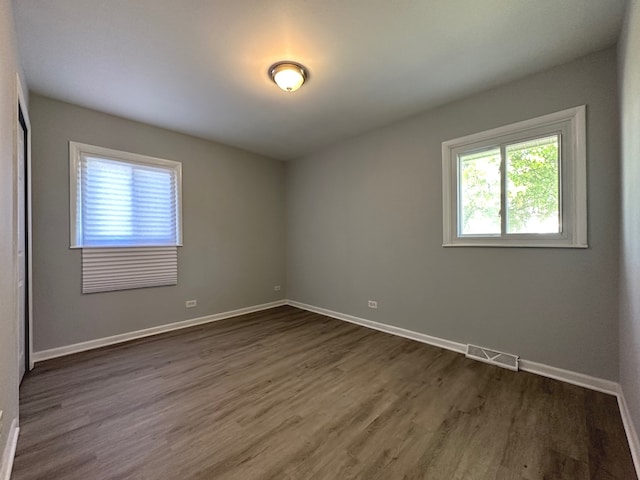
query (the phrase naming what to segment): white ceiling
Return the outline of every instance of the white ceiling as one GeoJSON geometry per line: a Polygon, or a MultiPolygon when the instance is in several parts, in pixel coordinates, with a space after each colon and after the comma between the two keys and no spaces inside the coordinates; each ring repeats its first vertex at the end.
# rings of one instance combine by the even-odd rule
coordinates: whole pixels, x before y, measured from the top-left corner
{"type": "Polygon", "coordinates": [[[455,99],[615,44],[624,14],[625,0],[105,0],[14,0],[19,49],[28,85],[35,92],[80,105],[205,138],[282,159],[294,159],[335,142],[455,99]],[[268,66],[279,60],[295,60],[309,67],[309,82],[295,93],[283,93],[267,77],[268,66]]]}

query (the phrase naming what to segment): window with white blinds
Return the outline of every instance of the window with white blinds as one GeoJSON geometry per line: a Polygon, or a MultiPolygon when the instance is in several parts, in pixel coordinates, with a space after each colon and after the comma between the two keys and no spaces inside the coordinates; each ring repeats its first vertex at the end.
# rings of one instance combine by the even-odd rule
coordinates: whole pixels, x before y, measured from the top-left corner
{"type": "Polygon", "coordinates": [[[177,284],[177,246],[181,245],[181,163],[84,144],[70,142],[70,164],[71,248],[83,248],[83,293],[177,284]]]}

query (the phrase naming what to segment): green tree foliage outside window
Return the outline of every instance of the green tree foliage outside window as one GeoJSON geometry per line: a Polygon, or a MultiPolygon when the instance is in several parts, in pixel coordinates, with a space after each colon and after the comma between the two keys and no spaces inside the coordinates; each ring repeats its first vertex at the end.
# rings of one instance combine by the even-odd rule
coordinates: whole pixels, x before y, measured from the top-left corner
{"type": "Polygon", "coordinates": [[[499,148],[478,152],[460,155],[460,190],[459,194],[460,210],[460,232],[465,235],[485,235],[500,234],[501,228],[500,218],[501,200],[500,196],[501,186],[500,169],[501,161],[499,148]]]}
{"type": "Polygon", "coordinates": [[[507,233],[553,233],[559,231],[559,142],[558,135],[507,146],[506,151],[507,185],[507,233]]]}
{"type": "Polygon", "coordinates": [[[501,159],[501,149],[497,148],[461,155],[459,159],[459,203],[460,233],[464,235],[501,235],[502,231],[501,213],[506,210],[506,234],[560,233],[560,185],[559,136],[555,135],[504,146],[505,159],[501,159]],[[506,185],[505,199],[506,205],[502,205],[502,187],[501,168],[506,169],[505,181],[506,185]]]}

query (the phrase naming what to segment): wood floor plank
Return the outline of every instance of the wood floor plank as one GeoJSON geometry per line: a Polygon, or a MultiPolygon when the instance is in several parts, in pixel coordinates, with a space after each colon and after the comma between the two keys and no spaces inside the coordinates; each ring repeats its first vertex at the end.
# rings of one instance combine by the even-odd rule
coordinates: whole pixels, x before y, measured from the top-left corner
{"type": "Polygon", "coordinates": [[[458,354],[289,307],[278,308],[40,363],[23,381],[20,400],[21,430],[12,479],[17,480],[141,480],[164,479],[191,480],[321,480],[374,479],[485,480],[594,479],[637,480],[614,397],[522,372],[514,372],[469,360],[458,354]]]}

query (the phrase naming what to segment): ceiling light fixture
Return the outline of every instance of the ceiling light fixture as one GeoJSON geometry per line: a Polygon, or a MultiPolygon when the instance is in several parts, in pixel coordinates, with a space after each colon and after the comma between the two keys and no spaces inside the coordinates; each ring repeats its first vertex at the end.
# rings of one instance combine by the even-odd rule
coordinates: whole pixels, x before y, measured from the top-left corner
{"type": "Polygon", "coordinates": [[[274,63],[269,69],[269,76],[281,89],[288,92],[292,92],[298,90],[306,80],[308,77],[308,71],[304,66],[295,62],[287,61],[274,63]]]}

